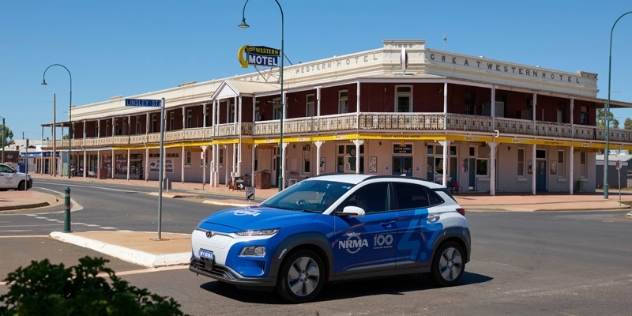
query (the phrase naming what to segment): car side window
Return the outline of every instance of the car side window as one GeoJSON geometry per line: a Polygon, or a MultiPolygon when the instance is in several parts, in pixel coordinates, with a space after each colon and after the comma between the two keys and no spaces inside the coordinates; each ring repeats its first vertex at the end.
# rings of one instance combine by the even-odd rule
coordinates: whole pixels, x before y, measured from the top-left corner
{"type": "Polygon", "coordinates": [[[398,209],[405,209],[426,208],[430,206],[439,204],[444,201],[433,192],[424,186],[410,183],[393,182],[397,200],[398,209]]]}
{"type": "Polygon", "coordinates": [[[348,198],[343,205],[350,205],[357,206],[363,209],[366,214],[385,212],[389,210],[388,203],[388,183],[376,183],[365,186],[359,189],[348,198]]]}

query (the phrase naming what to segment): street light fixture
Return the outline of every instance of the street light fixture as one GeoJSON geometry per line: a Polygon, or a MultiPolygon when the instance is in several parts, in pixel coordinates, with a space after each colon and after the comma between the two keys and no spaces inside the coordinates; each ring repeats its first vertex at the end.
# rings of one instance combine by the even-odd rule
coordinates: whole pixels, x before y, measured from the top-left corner
{"type": "MultiPolygon", "coordinates": [[[[279,153],[278,168],[278,188],[280,192],[283,188],[283,162],[282,164],[284,158],[283,153],[283,130],[285,111],[284,85],[283,81],[284,69],[284,16],[282,8],[279,2],[275,0],[280,10],[281,16],[281,45],[280,56],[281,60],[280,65],[280,94],[281,102],[280,125],[279,153]]],[[[245,20],[245,12],[246,6],[249,0],[246,0],[242,12],[242,22],[237,26],[240,28],[249,28],[249,26],[245,20]]]]}
{"type": "MultiPolygon", "coordinates": [[[[70,80],[70,89],[69,110],[68,108],[69,114],[69,138],[68,161],[68,178],[71,179],[72,153],[72,147],[73,131],[71,111],[72,105],[72,76],[69,70],[64,66],[60,64],[52,64],[46,68],[43,74],[43,80],[41,85],[46,86],[47,84],[45,80],[46,71],[50,68],[54,66],[59,66],[64,68],[68,72],[70,80]]],[[[52,140],[55,141],[57,140],[52,140]]]]}
{"type": "Polygon", "coordinates": [[[606,146],[604,154],[604,199],[608,199],[608,170],[609,164],[608,160],[609,152],[609,124],[610,104],[611,82],[611,75],[612,53],[612,37],[614,29],[618,21],[624,16],[628,14],[632,13],[632,10],[621,15],[614,23],[611,29],[610,38],[609,66],[608,71],[608,92],[606,108],[605,115],[605,121],[606,133],[605,137],[606,142],[606,146]]]}

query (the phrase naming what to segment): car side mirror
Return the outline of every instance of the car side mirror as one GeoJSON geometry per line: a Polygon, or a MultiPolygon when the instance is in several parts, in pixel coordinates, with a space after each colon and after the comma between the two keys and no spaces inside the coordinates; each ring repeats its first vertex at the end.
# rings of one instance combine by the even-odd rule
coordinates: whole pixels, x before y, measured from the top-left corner
{"type": "Polygon", "coordinates": [[[347,206],[342,209],[342,211],[337,211],[336,214],[340,216],[350,216],[361,217],[365,215],[365,211],[361,208],[356,206],[347,206]]]}

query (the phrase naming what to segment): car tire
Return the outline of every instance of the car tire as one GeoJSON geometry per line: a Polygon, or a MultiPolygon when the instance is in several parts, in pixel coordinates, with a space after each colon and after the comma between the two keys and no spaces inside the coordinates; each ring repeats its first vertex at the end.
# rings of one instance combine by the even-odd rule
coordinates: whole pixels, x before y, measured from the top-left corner
{"type": "Polygon", "coordinates": [[[279,274],[280,278],[276,287],[277,294],[289,301],[296,303],[300,303],[310,301],[317,295],[324,285],[325,278],[324,265],[319,255],[312,251],[304,249],[291,253],[285,260],[282,266],[279,274]]]}
{"type": "Polygon", "coordinates": [[[430,276],[437,285],[444,287],[456,285],[459,282],[463,275],[465,270],[465,261],[463,249],[457,242],[449,241],[440,245],[432,261],[432,267],[430,276]]]}
{"type": "Polygon", "coordinates": [[[25,190],[25,185],[26,185],[25,181],[20,181],[20,183],[18,185],[16,190],[23,191],[25,190]]]}

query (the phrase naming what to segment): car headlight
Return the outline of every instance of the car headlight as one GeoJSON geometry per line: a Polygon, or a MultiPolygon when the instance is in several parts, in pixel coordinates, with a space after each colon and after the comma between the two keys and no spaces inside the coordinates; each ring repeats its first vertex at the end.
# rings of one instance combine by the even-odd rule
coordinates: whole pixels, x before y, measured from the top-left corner
{"type": "Polygon", "coordinates": [[[251,230],[241,231],[236,233],[236,235],[241,236],[271,236],[276,234],[276,233],[281,230],[278,228],[274,228],[276,229],[271,229],[251,230]]]}
{"type": "Polygon", "coordinates": [[[246,246],[248,247],[244,247],[240,253],[240,256],[252,256],[261,257],[265,256],[266,251],[265,246],[246,246]]]}

